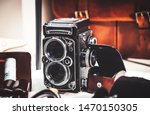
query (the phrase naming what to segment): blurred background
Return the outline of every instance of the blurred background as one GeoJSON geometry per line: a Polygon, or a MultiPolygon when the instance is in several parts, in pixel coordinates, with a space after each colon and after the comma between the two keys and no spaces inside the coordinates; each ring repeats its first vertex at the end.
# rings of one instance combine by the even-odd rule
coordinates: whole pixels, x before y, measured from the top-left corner
{"type": "Polygon", "coordinates": [[[32,59],[33,65],[35,69],[35,48],[36,34],[35,36],[36,31],[35,20],[36,22],[35,11],[35,0],[0,0],[0,50],[1,52],[6,51],[25,51],[30,52],[33,58],[32,59]]]}
{"type": "Polygon", "coordinates": [[[149,23],[150,1],[148,0],[88,0],[12,0],[0,0],[0,51],[27,51],[31,53],[32,57],[32,61],[34,66],[39,66],[36,68],[40,68],[40,64],[42,47],[41,47],[43,35],[42,32],[42,25],[47,22],[53,19],[58,18],[66,18],[75,17],[75,12],[82,12],[87,11],[88,17],[90,20],[90,27],[93,31],[93,35],[98,39],[98,44],[103,44],[110,45],[118,49],[121,53],[124,59],[136,58],[137,59],[146,59],[146,63],[149,63],[150,55],[150,27],[149,23]],[[143,27],[140,27],[140,23],[142,23],[143,18],[143,27]],[[144,25],[146,24],[148,20],[148,24],[144,25]]]}

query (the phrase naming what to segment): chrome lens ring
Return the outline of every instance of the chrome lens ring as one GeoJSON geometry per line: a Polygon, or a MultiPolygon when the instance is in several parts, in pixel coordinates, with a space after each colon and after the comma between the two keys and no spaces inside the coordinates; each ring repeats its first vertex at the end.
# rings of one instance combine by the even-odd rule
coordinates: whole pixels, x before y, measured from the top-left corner
{"type": "Polygon", "coordinates": [[[94,54],[94,50],[91,51],[91,49],[87,49],[85,57],[85,61],[86,67],[93,67],[95,65],[96,61],[94,54]]]}
{"type": "Polygon", "coordinates": [[[89,61],[90,57],[89,58],[90,54],[90,49],[87,49],[85,57],[85,63],[86,67],[90,67],[90,62],[89,64],[90,59],[89,61]]]}
{"type": "Polygon", "coordinates": [[[50,63],[46,66],[45,71],[46,79],[53,85],[57,87],[63,86],[67,84],[70,80],[71,79],[70,75],[70,71],[68,67],[67,67],[61,63],[57,62],[52,62],[50,63]]]}
{"type": "Polygon", "coordinates": [[[94,50],[93,49],[90,53],[89,59],[89,63],[90,67],[93,67],[96,63],[96,59],[95,55],[96,55],[94,50]]]}
{"type": "Polygon", "coordinates": [[[66,56],[67,50],[66,49],[66,45],[61,37],[51,37],[53,38],[49,38],[49,41],[48,39],[44,46],[44,52],[46,57],[51,61],[62,61],[66,56]]]}

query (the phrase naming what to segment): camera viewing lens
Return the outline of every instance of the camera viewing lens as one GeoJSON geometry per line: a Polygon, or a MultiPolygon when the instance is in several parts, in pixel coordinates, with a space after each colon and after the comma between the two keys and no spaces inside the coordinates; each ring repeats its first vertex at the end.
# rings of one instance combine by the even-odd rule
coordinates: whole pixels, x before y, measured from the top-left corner
{"type": "Polygon", "coordinates": [[[59,61],[65,58],[66,54],[66,46],[62,40],[57,38],[53,38],[55,39],[49,39],[46,43],[44,47],[45,52],[47,57],[48,58],[53,61],[59,61]]]}
{"type": "Polygon", "coordinates": [[[47,67],[45,71],[46,75],[47,78],[50,83],[56,86],[62,86],[66,84],[70,79],[70,73],[69,69],[62,64],[58,62],[53,62],[51,63],[47,66],[47,67]]]}

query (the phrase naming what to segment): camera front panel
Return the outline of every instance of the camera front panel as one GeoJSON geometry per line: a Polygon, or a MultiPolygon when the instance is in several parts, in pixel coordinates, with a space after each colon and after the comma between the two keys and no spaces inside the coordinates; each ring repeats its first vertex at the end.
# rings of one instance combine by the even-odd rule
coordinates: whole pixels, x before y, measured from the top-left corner
{"type": "Polygon", "coordinates": [[[77,50],[75,41],[70,37],[62,36],[50,36],[43,39],[43,51],[44,57],[43,55],[44,73],[44,82],[47,87],[54,87],[61,91],[65,91],[78,92],[80,88],[79,83],[79,78],[77,70],[76,60],[76,50],[77,50]]]}
{"type": "Polygon", "coordinates": [[[78,92],[83,89],[84,86],[86,86],[87,77],[87,71],[90,67],[94,66],[96,61],[95,56],[95,51],[90,48],[88,44],[96,44],[96,38],[92,37],[92,32],[93,31],[88,28],[89,23],[89,19],[82,19],[65,18],[61,19],[55,19],[47,23],[43,26],[43,33],[45,37],[43,40],[43,59],[42,57],[44,68],[44,81],[46,86],[49,87],[54,87],[61,91],[67,92],[68,91],[74,92],[78,92]]]}

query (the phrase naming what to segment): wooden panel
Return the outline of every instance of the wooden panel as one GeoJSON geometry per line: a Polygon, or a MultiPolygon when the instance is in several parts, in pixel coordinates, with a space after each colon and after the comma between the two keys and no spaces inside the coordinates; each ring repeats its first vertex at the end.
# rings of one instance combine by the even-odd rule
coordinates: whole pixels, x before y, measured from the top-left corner
{"type": "Polygon", "coordinates": [[[134,3],[131,1],[121,1],[117,0],[119,1],[115,0],[89,0],[88,7],[90,9],[88,9],[90,17],[90,18],[94,18],[98,17],[101,18],[108,17],[113,18],[120,17],[118,18],[123,17],[121,18],[126,17],[130,17],[132,13],[133,15],[134,11],[134,3]]]}
{"type": "MultiPolygon", "coordinates": [[[[113,46],[119,49],[120,52],[122,53],[123,57],[133,57],[150,58],[149,54],[150,50],[150,36],[147,31],[150,31],[150,30],[146,30],[142,31],[138,30],[138,28],[136,24],[135,16],[135,12],[144,11],[150,11],[150,1],[148,0],[96,0],[87,0],[87,8],[89,15],[91,23],[90,27],[93,31],[93,36],[95,36],[98,40],[98,44],[104,44],[113,46]]],[[[74,12],[81,9],[78,8],[79,4],[78,2],[80,1],[80,5],[82,6],[82,2],[79,0],[50,0],[50,7],[51,19],[57,18],[74,17],[74,12]]],[[[83,2],[83,6],[86,8],[84,4],[83,2]]]]}
{"type": "Polygon", "coordinates": [[[126,22],[119,22],[118,42],[118,46],[121,53],[122,53],[123,57],[128,57],[145,58],[150,58],[150,30],[139,30],[137,27],[136,23],[126,22]]]}

